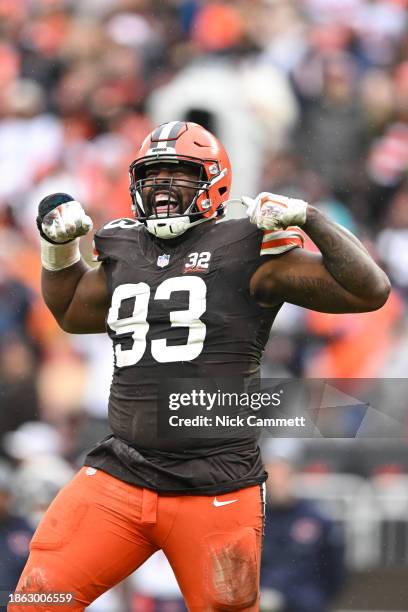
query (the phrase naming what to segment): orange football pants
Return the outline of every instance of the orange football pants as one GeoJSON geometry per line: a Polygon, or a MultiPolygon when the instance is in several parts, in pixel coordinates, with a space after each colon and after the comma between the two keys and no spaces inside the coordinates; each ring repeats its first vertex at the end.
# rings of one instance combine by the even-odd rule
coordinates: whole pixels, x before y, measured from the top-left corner
{"type": "Polygon", "coordinates": [[[100,595],[132,573],[158,549],[163,549],[173,569],[188,607],[190,611],[237,610],[254,611],[259,609],[259,578],[263,514],[261,486],[253,486],[226,494],[214,496],[174,496],[162,495],[121,481],[102,471],[84,467],[55,498],[33,536],[30,548],[30,555],[16,589],[16,593],[74,593],[74,603],[61,605],[33,604],[9,605],[8,610],[16,612],[58,612],[81,611],[100,595]]]}

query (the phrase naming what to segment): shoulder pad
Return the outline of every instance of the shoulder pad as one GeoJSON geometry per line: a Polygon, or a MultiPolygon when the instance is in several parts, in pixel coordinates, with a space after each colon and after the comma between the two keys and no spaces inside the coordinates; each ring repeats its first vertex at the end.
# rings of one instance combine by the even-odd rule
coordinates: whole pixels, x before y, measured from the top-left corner
{"type": "Polygon", "coordinates": [[[115,251],[117,247],[114,245],[121,244],[121,237],[130,236],[126,234],[126,230],[137,229],[144,226],[139,221],[129,218],[119,218],[107,223],[96,231],[94,235],[93,252],[93,261],[103,261],[109,259],[115,251]]]}
{"type": "Polygon", "coordinates": [[[294,248],[302,248],[304,245],[304,236],[302,230],[298,227],[292,226],[279,230],[263,230],[252,224],[247,217],[220,222],[219,226],[225,224],[225,228],[228,229],[228,240],[229,244],[243,240],[255,240],[257,245],[260,243],[259,255],[278,255],[294,248]]]}
{"type": "Polygon", "coordinates": [[[120,218],[111,221],[107,223],[95,232],[99,235],[104,234],[110,230],[123,229],[129,229],[138,226],[143,225],[139,221],[129,218],[120,218]]]}
{"type": "Polygon", "coordinates": [[[239,241],[252,235],[256,237],[259,233],[258,228],[251,223],[247,217],[242,217],[240,218],[228,219],[217,222],[216,221],[216,225],[223,227],[223,231],[228,232],[228,243],[239,241]]]}

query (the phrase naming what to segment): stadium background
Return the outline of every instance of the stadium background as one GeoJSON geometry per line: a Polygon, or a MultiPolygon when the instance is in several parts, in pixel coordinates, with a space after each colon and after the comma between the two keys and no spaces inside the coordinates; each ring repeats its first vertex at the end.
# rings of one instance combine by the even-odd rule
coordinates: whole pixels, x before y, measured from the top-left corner
{"type": "MultiPolygon", "coordinates": [[[[387,305],[375,313],[338,316],[325,315],[284,306],[264,355],[264,376],[403,378],[408,376],[408,45],[406,0],[247,0],[221,1],[177,0],[0,0],[0,440],[2,457],[0,487],[12,489],[14,508],[34,525],[53,496],[80,463],[86,449],[106,432],[106,404],[111,372],[111,348],[104,336],[69,336],[58,330],[39,294],[40,262],[35,218],[38,201],[52,191],[67,191],[83,202],[97,229],[105,220],[130,215],[127,168],[142,138],[155,124],[177,118],[197,121],[215,131],[230,152],[234,171],[233,196],[268,191],[309,199],[358,235],[389,273],[395,287],[387,305]]],[[[404,424],[401,440],[306,440],[304,468],[297,487],[306,495],[319,499],[328,512],[345,525],[350,578],[335,610],[408,610],[408,490],[407,465],[408,405],[403,401],[395,409],[404,424]]],[[[132,581],[95,606],[94,610],[124,611],[136,584],[132,581]]],[[[90,261],[91,238],[82,239],[83,256],[90,261]]]]}

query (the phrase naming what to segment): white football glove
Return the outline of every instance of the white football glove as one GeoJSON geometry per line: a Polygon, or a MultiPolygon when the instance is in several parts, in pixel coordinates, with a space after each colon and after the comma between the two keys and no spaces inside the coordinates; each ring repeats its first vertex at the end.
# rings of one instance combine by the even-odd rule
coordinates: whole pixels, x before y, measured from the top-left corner
{"type": "Polygon", "coordinates": [[[306,221],[307,208],[308,204],[302,200],[266,192],[262,192],[254,199],[250,198],[246,196],[242,196],[241,201],[247,208],[247,215],[250,219],[251,223],[256,224],[258,228],[266,230],[273,230],[284,229],[289,226],[302,226],[306,221]]]}
{"type": "Polygon", "coordinates": [[[41,228],[46,238],[48,238],[53,242],[58,244],[65,243],[81,236],[85,235],[92,229],[93,225],[91,218],[85,212],[82,206],[78,201],[73,200],[65,203],[62,203],[45,215],[41,223],[41,228]]]}

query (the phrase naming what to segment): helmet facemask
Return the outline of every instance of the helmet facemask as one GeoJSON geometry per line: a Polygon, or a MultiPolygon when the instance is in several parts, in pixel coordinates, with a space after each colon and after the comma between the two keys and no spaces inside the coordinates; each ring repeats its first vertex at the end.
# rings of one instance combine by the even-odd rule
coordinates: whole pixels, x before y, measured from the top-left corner
{"type": "Polygon", "coordinates": [[[145,224],[149,232],[161,238],[173,238],[183,233],[191,227],[220,215],[222,210],[214,214],[207,213],[211,208],[209,189],[214,180],[208,178],[205,166],[201,161],[194,158],[177,158],[160,156],[159,160],[155,161],[143,159],[133,163],[130,167],[130,188],[133,212],[137,220],[145,224]],[[174,167],[175,170],[186,168],[195,168],[197,178],[192,178],[171,176],[163,178],[148,175],[148,170],[158,164],[174,167]],[[183,196],[187,189],[191,194],[186,203],[183,196]]]}

